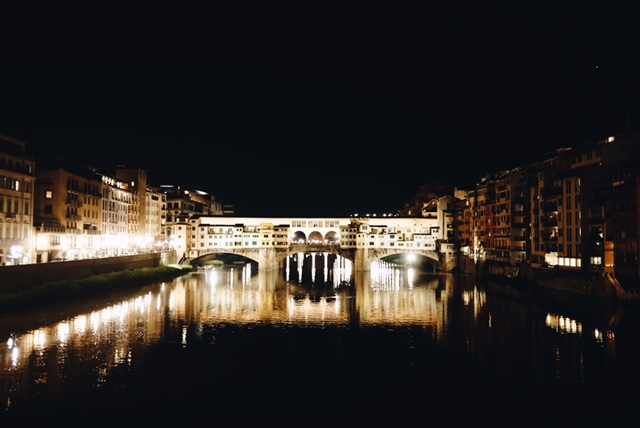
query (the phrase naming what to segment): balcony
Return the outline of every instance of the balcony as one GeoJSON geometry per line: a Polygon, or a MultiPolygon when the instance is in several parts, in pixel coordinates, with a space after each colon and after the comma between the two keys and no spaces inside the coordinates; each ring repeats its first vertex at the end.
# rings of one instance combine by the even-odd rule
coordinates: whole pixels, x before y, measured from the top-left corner
{"type": "Polygon", "coordinates": [[[45,226],[38,228],[38,232],[41,233],[66,233],[66,228],[65,228],[61,226],[45,226]]]}

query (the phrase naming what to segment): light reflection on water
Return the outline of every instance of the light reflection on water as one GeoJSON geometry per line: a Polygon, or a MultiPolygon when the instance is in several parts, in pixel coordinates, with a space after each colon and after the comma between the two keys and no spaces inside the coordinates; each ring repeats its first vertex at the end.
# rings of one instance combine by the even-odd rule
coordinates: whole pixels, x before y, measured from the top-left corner
{"type": "MultiPolygon", "coordinates": [[[[492,358],[514,371],[524,368],[520,365],[537,353],[547,352],[540,343],[533,342],[516,349],[511,342],[522,334],[523,328],[536,331],[537,341],[550,341],[557,351],[550,359],[555,372],[547,374],[545,366],[527,367],[528,373],[505,372],[503,378],[522,377],[524,382],[544,383],[552,379],[561,383],[593,382],[601,372],[588,373],[593,357],[582,351],[577,356],[570,353],[575,347],[599,345],[611,350],[613,334],[603,325],[585,327],[580,319],[558,313],[541,313],[539,322],[525,327],[533,315],[511,301],[489,299],[485,290],[471,281],[452,275],[424,274],[410,267],[395,267],[383,262],[375,263],[370,273],[353,273],[349,264],[341,262],[331,271],[311,276],[325,279],[322,283],[304,284],[302,271],[292,276],[290,268],[280,272],[258,273],[251,264],[190,274],[168,283],[152,287],[133,296],[89,312],[78,313],[51,324],[23,331],[18,323],[10,331],[2,331],[6,344],[0,347],[0,396],[5,414],[28,408],[35,402],[44,402],[69,390],[98,394],[106,387],[127,389],[129,380],[121,374],[143,365],[149,348],[161,343],[176,343],[185,349],[206,337],[212,344],[220,338],[210,331],[229,326],[279,326],[285,329],[302,327],[348,329],[376,329],[406,331],[411,348],[421,341],[457,349],[480,360],[492,358]],[[569,343],[558,337],[574,336],[569,343]],[[416,331],[425,337],[419,340],[416,331]],[[504,356],[493,354],[508,351],[504,356]]],[[[602,364],[612,364],[605,357],[602,364]]]]}

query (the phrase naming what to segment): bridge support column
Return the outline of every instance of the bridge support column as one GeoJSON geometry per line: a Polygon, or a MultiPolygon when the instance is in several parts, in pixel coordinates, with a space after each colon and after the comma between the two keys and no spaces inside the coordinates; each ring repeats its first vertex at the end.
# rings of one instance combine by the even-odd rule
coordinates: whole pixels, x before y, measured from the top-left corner
{"type": "Polygon", "coordinates": [[[369,250],[359,248],[355,250],[354,263],[354,271],[359,272],[366,272],[370,271],[371,262],[369,256],[369,250]]]}
{"type": "Polygon", "coordinates": [[[264,248],[259,250],[259,258],[258,262],[259,266],[259,271],[269,271],[278,270],[279,268],[275,249],[271,248],[264,248]]]}

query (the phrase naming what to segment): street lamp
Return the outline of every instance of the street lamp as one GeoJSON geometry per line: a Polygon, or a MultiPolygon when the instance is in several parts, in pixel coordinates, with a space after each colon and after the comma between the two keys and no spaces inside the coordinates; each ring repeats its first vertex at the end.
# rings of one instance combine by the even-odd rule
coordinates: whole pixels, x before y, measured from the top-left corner
{"type": "Polygon", "coordinates": [[[13,260],[12,261],[12,265],[15,265],[20,263],[16,263],[16,260],[20,260],[21,259],[23,255],[24,249],[22,245],[12,245],[10,251],[10,256],[13,260]]]}

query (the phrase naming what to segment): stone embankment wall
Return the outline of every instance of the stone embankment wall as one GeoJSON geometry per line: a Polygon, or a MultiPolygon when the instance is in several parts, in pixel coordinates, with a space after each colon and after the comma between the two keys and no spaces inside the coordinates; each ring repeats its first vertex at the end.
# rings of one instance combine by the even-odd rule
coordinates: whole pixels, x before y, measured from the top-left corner
{"type": "Polygon", "coordinates": [[[457,264],[457,268],[461,273],[471,275],[477,275],[477,268],[476,264],[473,259],[467,256],[463,255],[459,255],[459,258],[457,264]]]}
{"type": "Polygon", "coordinates": [[[536,286],[546,288],[610,299],[618,298],[627,300],[634,297],[627,294],[622,290],[615,287],[606,276],[588,276],[581,272],[574,273],[540,269],[530,269],[530,272],[524,272],[527,277],[528,282],[536,286]]]}
{"type": "Polygon", "coordinates": [[[507,277],[506,272],[500,265],[489,261],[481,261],[475,262],[469,257],[461,255],[458,264],[461,272],[479,277],[485,277],[505,281],[516,286],[532,286],[591,296],[600,298],[630,300],[640,298],[639,294],[627,292],[617,284],[615,280],[607,276],[588,276],[581,272],[569,272],[558,270],[534,269],[524,266],[519,269],[517,277],[513,278],[507,277]]]}
{"type": "Polygon", "coordinates": [[[175,256],[170,253],[149,253],[144,254],[116,257],[57,262],[0,267],[0,293],[4,293],[23,290],[31,287],[38,286],[50,281],[82,279],[90,276],[143,268],[151,268],[172,263],[175,256]]]}

